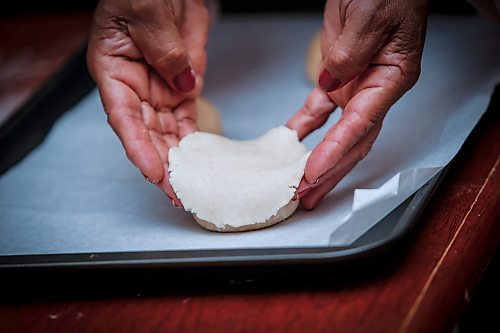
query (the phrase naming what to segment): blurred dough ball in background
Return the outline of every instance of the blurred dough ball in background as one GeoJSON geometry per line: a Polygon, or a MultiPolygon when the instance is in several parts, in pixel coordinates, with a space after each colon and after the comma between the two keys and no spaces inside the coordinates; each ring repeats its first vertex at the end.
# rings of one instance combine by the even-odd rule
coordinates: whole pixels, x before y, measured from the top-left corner
{"type": "MultiPolygon", "coordinates": [[[[203,97],[199,97],[197,100],[197,123],[199,131],[212,133],[222,135],[222,123],[220,114],[213,104],[203,97]]],[[[319,73],[319,69],[321,61],[320,38],[321,34],[319,30],[312,38],[309,45],[306,61],[306,75],[309,81],[316,86],[319,73]]]]}
{"type": "Polygon", "coordinates": [[[313,37],[310,42],[307,55],[306,62],[306,74],[309,81],[311,81],[315,86],[317,83],[319,72],[321,61],[322,60],[321,53],[320,41],[321,33],[319,30],[313,37]]]}
{"type": "Polygon", "coordinates": [[[213,104],[204,98],[203,97],[199,97],[196,102],[197,104],[197,123],[199,131],[212,133],[215,134],[222,134],[222,124],[220,114],[213,104]]]}
{"type": "MultiPolygon", "coordinates": [[[[203,97],[199,97],[197,100],[197,119],[198,129],[203,132],[207,132],[222,135],[222,123],[220,114],[213,104],[203,97]]],[[[321,34],[319,30],[312,38],[309,45],[306,61],[306,75],[309,81],[315,85],[318,84],[317,83],[321,61],[320,38],[321,34]]]]}

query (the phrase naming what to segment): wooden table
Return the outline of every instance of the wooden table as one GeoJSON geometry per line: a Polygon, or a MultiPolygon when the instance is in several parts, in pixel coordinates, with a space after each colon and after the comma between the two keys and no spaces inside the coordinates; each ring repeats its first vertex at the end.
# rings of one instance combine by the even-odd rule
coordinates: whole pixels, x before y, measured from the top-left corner
{"type": "MultiPolygon", "coordinates": [[[[113,293],[94,285],[90,289],[81,279],[78,285],[66,282],[64,292],[49,290],[7,299],[0,304],[0,332],[290,332],[449,332],[457,322],[500,241],[499,175],[500,127],[497,115],[490,110],[465,144],[421,218],[417,227],[399,248],[397,255],[385,257],[383,264],[374,270],[360,268],[358,276],[351,281],[335,278],[330,271],[312,271],[319,275],[309,279],[291,272],[281,282],[271,281],[272,277],[249,279],[222,278],[218,283],[211,282],[204,285],[204,276],[199,277],[197,286],[164,285],[161,280],[150,284],[121,275],[119,291],[113,293]]],[[[89,13],[75,14],[39,15],[0,20],[0,88],[0,113],[17,105],[84,42],[88,31],[89,13]],[[36,59],[24,50],[35,50],[36,59]],[[38,64],[33,71],[32,60],[38,64]]],[[[37,284],[42,290],[45,283],[37,280],[37,276],[28,276],[23,279],[37,284]]],[[[93,276],[97,281],[104,272],[97,272],[93,276]]],[[[497,99],[496,114],[500,104],[497,99]]]]}

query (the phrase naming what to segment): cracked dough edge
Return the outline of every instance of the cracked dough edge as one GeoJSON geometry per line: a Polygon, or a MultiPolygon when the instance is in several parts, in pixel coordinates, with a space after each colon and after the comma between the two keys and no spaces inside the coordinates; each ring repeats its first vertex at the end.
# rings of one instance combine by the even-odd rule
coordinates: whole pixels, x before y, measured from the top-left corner
{"type": "Polygon", "coordinates": [[[202,227],[206,229],[211,231],[222,232],[236,232],[249,231],[261,229],[271,226],[283,221],[289,217],[295,212],[299,205],[299,200],[291,200],[288,204],[283,207],[274,215],[266,221],[261,223],[258,223],[237,227],[226,225],[222,228],[218,228],[215,224],[209,222],[198,218],[194,213],[192,215],[196,222],[202,227]]]}

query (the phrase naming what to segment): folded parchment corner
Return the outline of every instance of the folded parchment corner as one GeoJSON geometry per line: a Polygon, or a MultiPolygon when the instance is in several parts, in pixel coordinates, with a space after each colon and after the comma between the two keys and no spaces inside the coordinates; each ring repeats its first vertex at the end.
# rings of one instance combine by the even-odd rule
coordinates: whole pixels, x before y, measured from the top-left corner
{"type": "Polygon", "coordinates": [[[439,167],[418,168],[401,171],[392,177],[379,187],[374,189],[355,189],[353,195],[352,210],[344,219],[338,228],[333,231],[330,235],[330,245],[335,246],[349,244],[353,242],[393,210],[419,189],[445,166],[437,166],[439,167]]]}

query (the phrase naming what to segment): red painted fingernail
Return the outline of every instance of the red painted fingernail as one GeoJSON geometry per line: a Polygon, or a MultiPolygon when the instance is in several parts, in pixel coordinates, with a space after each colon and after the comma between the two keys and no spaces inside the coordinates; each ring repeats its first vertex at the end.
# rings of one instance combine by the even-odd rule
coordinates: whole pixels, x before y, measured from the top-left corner
{"type": "Polygon", "coordinates": [[[192,70],[190,67],[187,67],[173,79],[173,83],[176,89],[182,92],[187,93],[193,90],[195,86],[196,82],[196,80],[192,70]]]}
{"type": "Polygon", "coordinates": [[[336,89],[340,86],[341,82],[337,79],[335,79],[325,68],[320,74],[318,82],[320,87],[327,92],[330,92],[336,89]]]}

